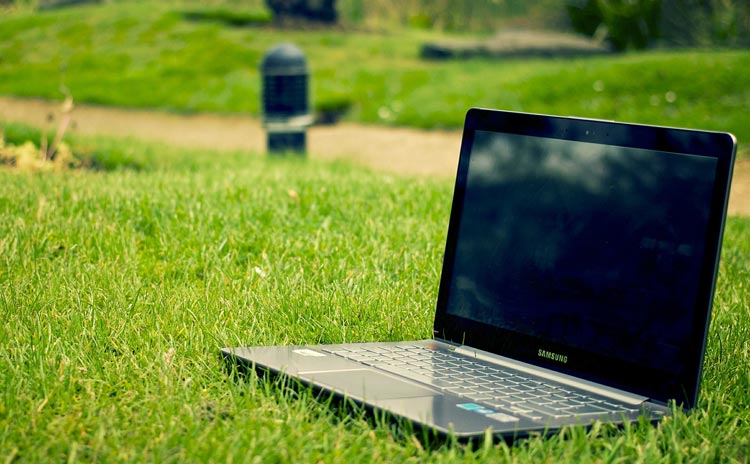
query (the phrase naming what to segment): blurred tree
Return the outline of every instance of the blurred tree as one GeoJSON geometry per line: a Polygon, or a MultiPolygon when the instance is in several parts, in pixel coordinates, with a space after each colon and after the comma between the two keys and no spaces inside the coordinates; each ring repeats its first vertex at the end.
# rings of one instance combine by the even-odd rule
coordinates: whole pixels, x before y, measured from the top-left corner
{"type": "Polygon", "coordinates": [[[342,19],[358,23],[364,22],[375,25],[392,25],[396,23],[420,29],[433,29],[461,33],[494,33],[506,27],[554,29],[567,27],[567,18],[563,7],[566,0],[381,0],[337,0],[342,19]]]}
{"type": "Polygon", "coordinates": [[[572,28],[577,32],[581,33],[588,36],[594,36],[603,23],[602,12],[598,2],[597,1],[583,0],[576,1],[570,0],[565,4],[570,18],[572,28]]]}
{"type": "Polygon", "coordinates": [[[750,0],[661,0],[661,35],[665,42],[671,45],[685,46],[708,45],[750,45],[750,0]]]}
{"type": "Polygon", "coordinates": [[[742,45],[750,45],[750,0],[567,0],[566,9],[570,18],[571,26],[578,32],[591,36],[600,35],[610,41],[615,49],[622,50],[631,48],[642,49],[658,43],[675,46],[742,45]]]}
{"type": "Polygon", "coordinates": [[[660,0],[569,0],[566,7],[571,20],[572,27],[578,32],[591,36],[599,36],[609,41],[616,50],[643,49],[651,45],[659,36],[660,0]]]}
{"type": "Polygon", "coordinates": [[[660,0],[599,0],[600,7],[603,15],[603,23],[606,28],[606,36],[616,50],[639,49],[645,49],[655,42],[659,35],[660,0]]]}
{"type": "Polygon", "coordinates": [[[335,0],[265,0],[267,6],[274,16],[274,19],[282,21],[288,19],[302,19],[325,23],[335,23],[338,19],[338,14],[335,5],[335,0]]]}

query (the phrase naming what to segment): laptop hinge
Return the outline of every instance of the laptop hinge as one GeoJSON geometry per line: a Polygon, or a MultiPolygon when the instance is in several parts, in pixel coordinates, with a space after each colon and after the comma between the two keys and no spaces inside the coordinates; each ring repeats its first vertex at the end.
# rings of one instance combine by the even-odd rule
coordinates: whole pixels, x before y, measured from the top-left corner
{"type": "Polygon", "coordinates": [[[553,381],[629,404],[638,405],[648,401],[648,398],[625,391],[557,372],[552,370],[543,368],[477,349],[466,346],[461,346],[454,351],[457,353],[514,369],[553,381]]]}

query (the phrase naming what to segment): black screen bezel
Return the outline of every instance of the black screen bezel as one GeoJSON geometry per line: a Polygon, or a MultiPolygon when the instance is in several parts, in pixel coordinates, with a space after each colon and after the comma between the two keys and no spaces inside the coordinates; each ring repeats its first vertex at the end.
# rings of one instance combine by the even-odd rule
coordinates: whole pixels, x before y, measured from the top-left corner
{"type": "Polygon", "coordinates": [[[565,117],[472,108],[466,116],[438,297],[434,331],[436,337],[516,359],[636,393],[664,403],[673,400],[689,410],[696,404],[715,285],[737,140],[731,134],[565,117]],[[595,353],[555,344],[524,334],[494,327],[449,313],[447,305],[455,260],[456,244],[474,135],[477,130],[566,140],[710,157],[718,162],[708,221],[705,250],[693,318],[693,328],[686,357],[686,368],[677,375],[625,362],[602,353],[595,353]],[[539,357],[539,350],[567,355],[566,363],[539,357]]]}

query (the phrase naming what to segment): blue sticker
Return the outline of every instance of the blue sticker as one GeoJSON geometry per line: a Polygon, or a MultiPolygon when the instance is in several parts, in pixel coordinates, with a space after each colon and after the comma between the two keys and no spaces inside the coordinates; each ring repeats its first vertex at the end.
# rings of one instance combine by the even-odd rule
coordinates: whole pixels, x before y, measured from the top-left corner
{"type": "Polygon", "coordinates": [[[470,411],[472,411],[483,408],[482,406],[474,403],[465,403],[456,405],[460,408],[470,411]]]}
{"type": "Polygon", "coordinates": [[[458,407],[468,411],[473,411],[484,415],[495,414],[497,411],[490,409],[475,403],[463,403],[457,405],[458,407]]]}

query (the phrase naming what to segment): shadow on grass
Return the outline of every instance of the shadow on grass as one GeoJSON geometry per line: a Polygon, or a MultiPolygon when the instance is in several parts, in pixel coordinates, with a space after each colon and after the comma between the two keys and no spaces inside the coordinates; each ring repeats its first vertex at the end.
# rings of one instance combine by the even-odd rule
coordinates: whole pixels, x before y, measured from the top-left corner
{"type": "Polygon", "coordinates": [[[212,22],[221,24],[232,27],[239,27],[262,26],[270,24],[272,20],[271,12],[265,11],[240,11],[235,9],[225,8],[205,8],[207,9],[188,10],[180,12],[186,20],[196,22],[212,22]]]}

